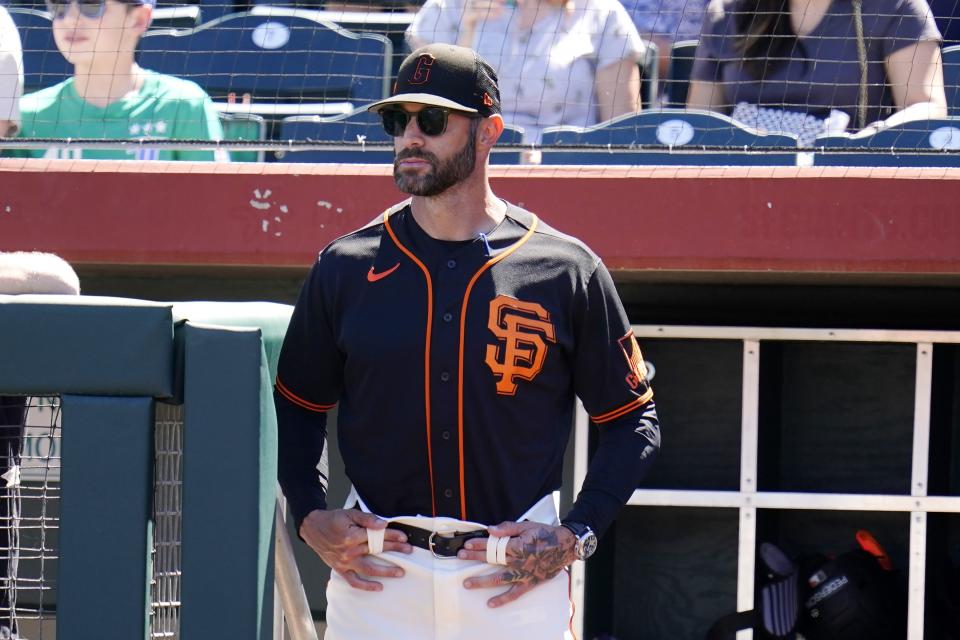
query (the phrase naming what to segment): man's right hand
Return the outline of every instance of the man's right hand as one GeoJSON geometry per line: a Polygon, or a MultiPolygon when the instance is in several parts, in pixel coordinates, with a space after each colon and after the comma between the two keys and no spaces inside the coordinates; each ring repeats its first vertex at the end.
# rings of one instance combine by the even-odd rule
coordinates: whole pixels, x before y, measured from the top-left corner
{"type": "MultiPolygon", "coordinates": [[[[401,577],[405,574],[401,568],[374,561],[369,555],[367,529],[386,529],[387,522],[375,516],[356,509],[342,510],[313,510],[302,522],[299,534],[330,568],[337,572],[354,588],[369,591],[382,591],[382,584],[368,577],[401,577]]],[[[384,537],[383,550],[412,554],[412,546],[407,543],[405,534],[397,530],[387,529],[384,537]]]]}

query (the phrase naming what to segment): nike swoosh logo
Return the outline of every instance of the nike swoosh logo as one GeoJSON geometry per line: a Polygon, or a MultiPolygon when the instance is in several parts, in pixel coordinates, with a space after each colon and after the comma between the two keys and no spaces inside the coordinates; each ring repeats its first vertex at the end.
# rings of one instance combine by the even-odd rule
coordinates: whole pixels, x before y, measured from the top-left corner
{"type": "Polygon", "coordinates": [[[394,272],[400,265],[399,261],[398,263],[391,268],[384,271],[380,273],[375,273],[373,265],[367,274],[367,280],[370,282],[375,282],[384,278],[388,276],[394,272]]]}

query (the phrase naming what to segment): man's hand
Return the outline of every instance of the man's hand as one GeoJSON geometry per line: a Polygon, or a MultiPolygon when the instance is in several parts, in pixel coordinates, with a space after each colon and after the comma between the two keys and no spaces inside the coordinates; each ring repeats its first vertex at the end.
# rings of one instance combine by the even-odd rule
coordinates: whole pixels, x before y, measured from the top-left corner
{"type": "MultiPolygon", "coordinates": [[[[464,580],[464,586],[469,589],[509,586],[508,590],[487,601],[489,607],[499,607],[515,600],[538,585],[554,577],[562,570],[576,560],[575,537],[568,529],[529,522],[505,522],[489,529],[490,535],[498,537],[510,537],[506,552],[507,564],[493,573],[464,580]]],[[[466,542],[458,557],[464,559],[486,561],[486,539],[474,539],[466,542]]]]}
{"type": "MultiPolygon", "coordinates": [[[[388,577],[401,577],[405,574],[400,567],[384,565],[374,561],[368,556],[367,529],[386,529],[387,522],[362,511],[352,509],[348,510],[314,510],[302,521],[299,534],[325,563],[342,576],[354,588],[369,591],[382,591],[382,583],[361,576],[388,577]]],[[[412,553],[412,546],[407,544],[405,533],[387,528],[384,538],[383,550],[412,553]]]]}

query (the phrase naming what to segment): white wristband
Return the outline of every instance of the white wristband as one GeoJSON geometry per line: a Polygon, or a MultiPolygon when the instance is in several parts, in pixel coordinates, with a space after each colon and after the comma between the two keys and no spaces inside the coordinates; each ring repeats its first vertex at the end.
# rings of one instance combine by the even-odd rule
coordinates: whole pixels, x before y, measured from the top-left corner
{"type": "Polygon", "coordinates": [[[371,555],[378,555],[383,552],[385,529],[376,529],[368,528],[366,529],[368,541],[368,553],[371,555]]]}

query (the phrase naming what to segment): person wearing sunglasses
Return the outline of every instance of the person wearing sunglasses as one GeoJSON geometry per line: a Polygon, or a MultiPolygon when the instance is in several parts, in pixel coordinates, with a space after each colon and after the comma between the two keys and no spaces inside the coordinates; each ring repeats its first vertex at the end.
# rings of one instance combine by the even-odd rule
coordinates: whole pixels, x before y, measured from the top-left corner
{"type": "Polygon", "coordinates": [[[558,640],[569,636],[569,564],[586,559],[652,464],[660,447],[659,424],[644,361],[610,276],[597,255],[579,241],[552,229],[537,216],[496,196],[488,181],[488,157],[504,126],[496,71],[470,48],[437,43],[415,51],[402,62],[391,96],[370,105],[395,143],[394,182],[409,198],[323,249],[303,285],[281,351],[274,389],[278,423],[279,479],[300,536],[331,569],[326,612],[327,640],[558,640]],[[598,445],[580,495],[561,520],[554,497],[561,486],[564,454],[572,426],[576,395],[598,426],[598,445]],[[343,509],[328,504],[323,464],[328,412],[337,407],[337,440],[352,490],[343,509]]]}
{"type": "MultiPolygon", "coordinates": [[[[135,63],[134,54],[139,40],[151,22],[154,0],[47,0],[47,8],[53,19],[53,33],[58,49],[74,67],[73,77],[56,85],[24,96],[21,102],[22,122],[20,136],[25,138],[166,139],[220,140],[223,136],[222,125],[208,95],[193,82],[141,68],[135,63]]],[[[192,149],[160,150],[147,148],[111,149],[64,146],[18,152],[21,156],[55,158],[167,160],[228,160],[227,153],[192,149]]]]}

